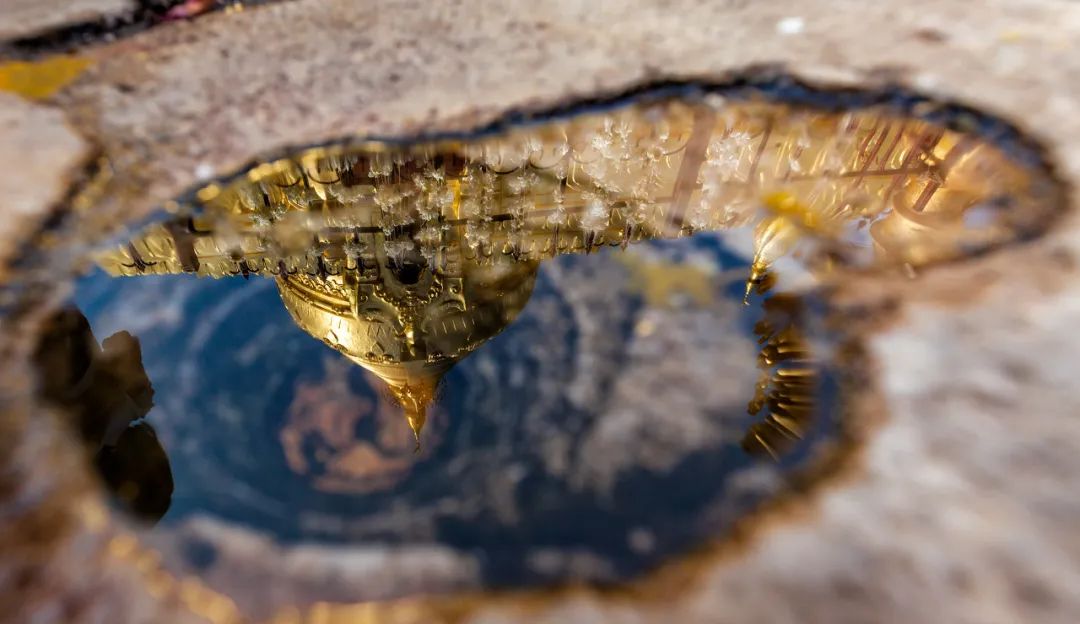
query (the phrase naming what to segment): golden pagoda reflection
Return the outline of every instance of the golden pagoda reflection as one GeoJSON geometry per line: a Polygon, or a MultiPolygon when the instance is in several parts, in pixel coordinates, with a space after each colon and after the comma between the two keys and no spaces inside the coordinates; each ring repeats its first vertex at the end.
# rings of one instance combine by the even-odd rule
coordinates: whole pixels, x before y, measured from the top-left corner
{"type": "MultiPolygon", "coordinates": [[[[272,277],[295,324],[385,381],[418,440],[441,378],[452,366],[509,325],[527,304],[541,261],[555,256],[709,232],[744,230],[754,239],[746,297],[772,287],[774,265],[784,256],[795,256],[817,276],[839,263],[864,266],[920,265],[1005,241],[1040,211],[1039,178],[991,144],[920,120],[901,118],[882,110],[826,112],[761,101],[673,101],[633,106],[513,129],[496,136],[401,145],[365,143],[311,149],[258,166],[229,181],[200,189],[195,205],[179,209],[190,216],[154,226],[125,245],[100,255],[97,262],[113,275],[192,273],[213,278],[234,275],[272,277]]],[[[778,404],[771,421],[782,425],[799,418],[801,381],[782,371],[758,400],[778,404]]],[[[783,333],[764,339],[770,350],[783,333]]]]}
{"type": "Polygon", "coordinates": [[[374,247],[370,254],[360,253],[356,260],[365,268],[320,276],[282,274],[276,278],[281,298],[297,325],[381,378],[403,409],[419,449],[420,432],[426,421],[427,405],[433,401],[439,381],[450,367],[507,326],[525,306],[534,285],[537,262],[517,262],[503,256],[485,264],[446,255],[461,247],[451,245],[441,248],[431,261],[444,270],[431,270],[427,260],[410,241],[390,241],[374,247]]]}

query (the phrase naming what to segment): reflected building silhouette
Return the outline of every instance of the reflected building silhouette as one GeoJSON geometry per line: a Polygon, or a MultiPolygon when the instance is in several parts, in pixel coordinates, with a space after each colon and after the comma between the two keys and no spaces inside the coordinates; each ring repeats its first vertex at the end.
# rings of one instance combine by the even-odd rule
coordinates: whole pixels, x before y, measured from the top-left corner
{"type": "Polygon", "coordinates": [[[35,355],[43,397],[64,409],[71,416],[73,426],[91,454],[99,476],[124,507],[143,520],[156,522],[168,511],[173,490],[173,480],[168,458],[151,425],[143,420],[153,406],[153,387],[143,368],[141,349],[138,339],[123,331],[109,336],[99,346],[84,315],[76,308],[65,308],[46,319],[35,355]]]}
{"type": "MultiPolygon", "coordinates": [[[[176,208],[187,215],[153,227],[96,259],[112,275],[180,274],[274,278],[285,307],[299,327],[381,378],[402,408],[419,444],[427,408],[445,371],[513,322],[528,301],[541,261],[555,256],[739,228],[754,232],[747,295],[769,291],[772,266],[793,252],[814,273],[826,272],[836,265],[879,266],[919,265],[1010,239],[1038,204],[1038,178],[990,143],[914,119],[899,118],[882,111],[822,112],[757,101],[704,102],[669,101],[558,120],[470,140],[445,140],[405,145],[366,143],[311,149],[255,167],[236,178],[199,189],[192,206],[176,208]]],[[[767,375],[750,407],[770,414],[748,434],[746,447],[776,453],[785,435],[799,435],[813,381],[804,368],[775,364],[809,356],[784,311],[793,299],[769,299],[759,331],[767,375]]]]}

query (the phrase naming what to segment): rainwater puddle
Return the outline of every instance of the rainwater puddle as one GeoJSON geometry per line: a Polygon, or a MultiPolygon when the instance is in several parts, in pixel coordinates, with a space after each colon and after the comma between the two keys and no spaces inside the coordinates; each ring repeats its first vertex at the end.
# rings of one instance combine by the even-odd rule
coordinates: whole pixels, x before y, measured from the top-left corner
{"type": "Polygon", "coordinates": [[[743,97],[713,97],[628,103],[473,137],[413,143],[358,142],[301,150],[205,186],[146,228],[93,251],[66,307],[47,323],[38,354],[46,398],[66,406],[118,508],[172,575],[193,576],[260,618],[290,605],[371,600],[464,589],[533,587],[572,582],[621,583],[717,539],[846,450],[853,416],[844,406],[862,369],[827,316],[819,285],[853,269],[910,273],[923,265],[971,254],[1033,234],[1052,210],[1055,186],[1023,150],[973,121],[968,134],[884,107],[834,111],[743,97]]]}

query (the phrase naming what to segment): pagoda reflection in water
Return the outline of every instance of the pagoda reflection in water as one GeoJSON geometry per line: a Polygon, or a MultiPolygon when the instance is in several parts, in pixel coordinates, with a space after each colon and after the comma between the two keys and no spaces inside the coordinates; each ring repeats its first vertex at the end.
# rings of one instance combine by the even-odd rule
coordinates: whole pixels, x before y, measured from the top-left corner
{"type": "MultiPolygon", "coordinates": [[[[769,289],[771,268],[782,256],[796,254],[811,272],[822,273],[836,264],[916,266],[1010,239],[1038,181],[992,144],[930,124],[877,111],[826,113],[761,102],[689,103],[671,101],[554,121],[470,141],[445,140],[401,146],[371,143],[311,149],[254,168],[233,180],[200,189],[193,215],[154,226],[124,246],[100,255],[97,262],[112,275],[193,273],[203,276],[272,277],[296,325],[384,380],[404,412],[419,444],[427,409],[445,372],[513,321],[527,303],[541,262],[555,256],[736,228],[752,229],[754,245],[746,296],[769,289]]],[[[777,299],[759,326],[763,377],[749,410],[768,415],[748,433],[744,448],[775,454],[799,434],[808,415],[813,371],[789,299],[777,299]]]]}

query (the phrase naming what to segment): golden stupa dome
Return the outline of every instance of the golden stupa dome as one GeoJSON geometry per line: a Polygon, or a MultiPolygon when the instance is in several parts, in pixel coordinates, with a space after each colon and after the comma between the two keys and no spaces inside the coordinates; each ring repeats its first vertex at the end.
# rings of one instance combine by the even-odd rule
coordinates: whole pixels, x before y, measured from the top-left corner
{"type": "Polygon", "coordinates": [[[463,259],[460,245],[444,245],[427,258],[412,241],[384,241],[371,245],[363,269],[322,276],[298,275],[277,276],[276,283],[285,306],[299,327],[381,378],[402,407],[417,439],[426,421],[426,409],[434,398],[440,379],[452,366],[509,325],[526,305],[535,283],[538,262],[517,260],[507,257],[463,259]]]}

